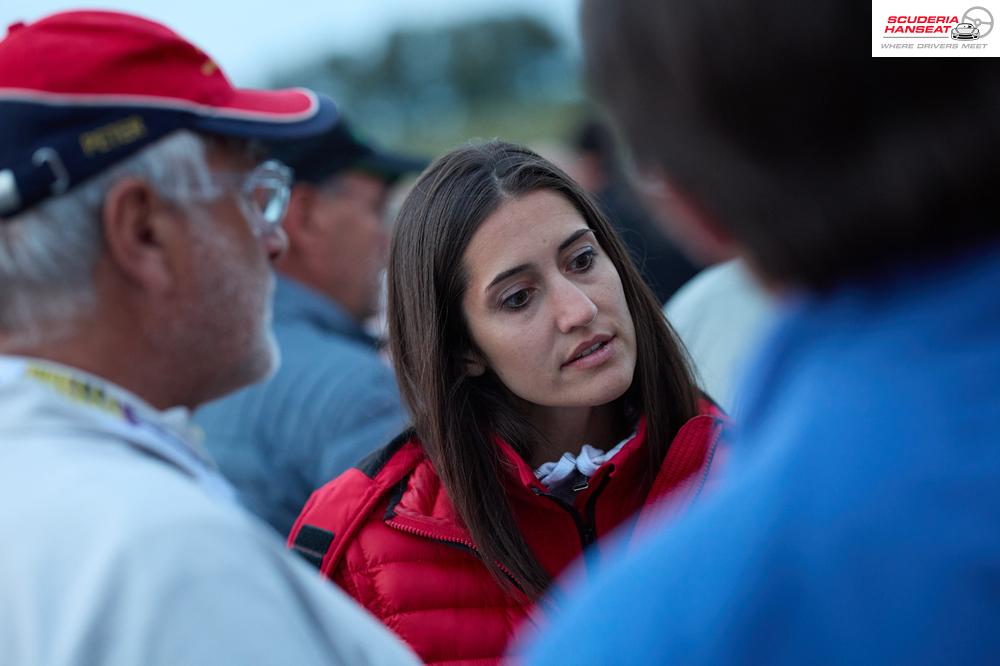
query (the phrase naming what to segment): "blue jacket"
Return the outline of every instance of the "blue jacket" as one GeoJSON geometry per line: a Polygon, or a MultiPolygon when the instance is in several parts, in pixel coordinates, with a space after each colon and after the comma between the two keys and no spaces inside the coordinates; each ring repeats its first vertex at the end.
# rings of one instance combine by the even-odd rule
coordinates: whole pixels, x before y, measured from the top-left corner
{"type": "Polygon", "coordinates": [[[1000,655],[1000,242],[949,259],[896,271],[790,304],[747,375],[742,433],[734,444],[729,473],[718,494],[648,541],[638,552],[609,566],[596,584],[586,589],[533,647],[528,663],[773,664],[960,664],[996,662],[1000,655]]]}
{"type": "Polygon", "coordinates": [[[281,366],[273,378],[206,405],[195,414],[196,421],[206,430],[205,447],[213,454],[224,474],[233,482],[246,506],[285,535],[312,492],[403,431],[407,420],[391,368],[378,357],[370,338],[337,304],[301,284],[279,276],[274,299],[274,328],[281,353],[281,366]]]}

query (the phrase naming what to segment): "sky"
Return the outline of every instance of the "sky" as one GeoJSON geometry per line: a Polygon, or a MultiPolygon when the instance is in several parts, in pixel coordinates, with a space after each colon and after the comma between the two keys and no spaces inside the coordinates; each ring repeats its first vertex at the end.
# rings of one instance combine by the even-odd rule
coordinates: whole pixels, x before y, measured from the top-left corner
{"type": "Polygon", "coordinates": [[[477,17],[526,13],[546,20],[571,43],[576,43],[578,0],[238,0],[101,0],[94,2],[47,0],[0,0],[0,28],[19,20],[31,21],[57,11],[84,8],[112,9],[140,14],[166,24],[210,54],[238,86],[266,85],[273,74],[327,53],[363,52],[376,46],[395,26],[447,24],[477,17]]]}

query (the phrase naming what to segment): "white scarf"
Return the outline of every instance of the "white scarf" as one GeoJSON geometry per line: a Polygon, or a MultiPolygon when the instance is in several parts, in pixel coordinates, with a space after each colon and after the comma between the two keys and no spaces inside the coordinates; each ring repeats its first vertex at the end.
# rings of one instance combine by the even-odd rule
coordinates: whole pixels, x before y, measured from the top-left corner
{"type": "Polygon", "coordinates": [[[544,463],[534,471],[535,477],[555,495],[562,497],[571,496],[576,492],[587,487],[587,482],[601,466],[616,455],[638,433],[634,432],[607,452],[587,444],[583,445],[579,454],[575,456],[568,452],[564,453],[558,461],[544,463]]]}

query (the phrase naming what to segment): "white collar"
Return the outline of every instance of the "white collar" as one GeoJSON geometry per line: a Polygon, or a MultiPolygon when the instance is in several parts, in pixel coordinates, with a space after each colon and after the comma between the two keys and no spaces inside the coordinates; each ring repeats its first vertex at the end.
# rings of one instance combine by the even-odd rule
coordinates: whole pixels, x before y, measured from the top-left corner
{"type": "Polygon", "coordinates": [[[18,403],[22,412],[20,419],[49,418],[63,422],[72,423],[74,427],[116,436],[144,452],[171,464],[193,478],[212,495],[229,500],[235,497],[234,489],[221,475],[201,442],[203,436],[200,429],[192,422],[190,411],[181,406],[160,411],[129,391],[106,380],[73,367],[34,358],[0,355],[0,389],[11,389],[18,400],[3,398],[5,404],[18,403]]]}
{"type": "Polygon", "coordinates": [[[605,463],[610,460],[631,440],[637,435],[635,431],[607,452],[585,443],[579,454],[575,455],[569,452],[564,453],[558,461],[544,463],[534,471],[536,478],[556,496],[570,496],[578,490],[586,487],[586,481],[605,463]]]}

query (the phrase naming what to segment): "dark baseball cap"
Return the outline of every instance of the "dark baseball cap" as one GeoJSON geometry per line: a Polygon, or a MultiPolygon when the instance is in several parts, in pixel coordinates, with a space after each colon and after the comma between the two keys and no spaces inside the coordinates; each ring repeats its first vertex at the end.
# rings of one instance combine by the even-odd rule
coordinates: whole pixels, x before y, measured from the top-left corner
{"type": "Polygon", "coordinates": [[[31,24],[13,24],[0,44],[0,218],[13,216],[49,197],[63,192],[173,131],[183,129],[204,133],[267,141],[290,140],[319,134],[335,124],[339,113],[331,99],[306,89],[260,90],[235,88],[211,57],[164,25],[135,15],[106,11],[73,11],[54,14],[31,24]]]}
{"type": "Polygon", "coordinates": [[[372,143],[362,140],[342,115],[335,124],[320,135],[308,139],[282,142],[273,146],[271,156],[290,166],[294,170],[295,180],[318,184],[331,177],[346,170],[357,170],[372,174],[390,183],[407,174],[421,172],[431,160],[384,150],[372,143]]]}

